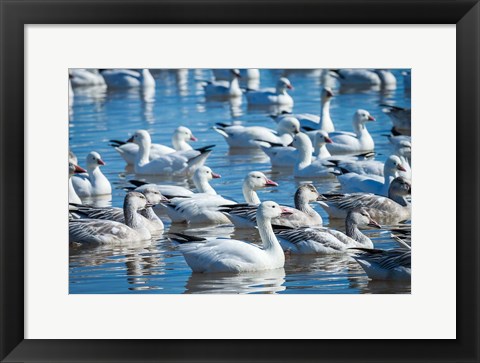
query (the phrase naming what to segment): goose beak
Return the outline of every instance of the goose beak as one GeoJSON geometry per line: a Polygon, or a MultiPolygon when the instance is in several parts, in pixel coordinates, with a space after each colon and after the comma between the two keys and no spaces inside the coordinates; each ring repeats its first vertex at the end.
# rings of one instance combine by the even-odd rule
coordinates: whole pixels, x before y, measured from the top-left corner
{"type": "Polygon", "coordinates": [[[370,218],[370,222],[369,220],[368,226],[370,226],[376,228],[381,229],[381,225],[373,219],[370,218]]]}
{"type": "Polygon", "coordinates": [[[332,97],[334,96],[332,91],[328,89],[326,89],[326,96],[328,97],[332,97]]]}
{"type": "Polygon", "coordinates": [[[291,90],[295,89],[294,88],[291,84],[287,84],[286,87],[291,90]]]}
{"type": "Polygon", "coordinates": [[[198,140],[195,136],[191,135],[190,140],[193,141],[198,141],[198,140]]]}
{"type": "Polygon", "coordinates": [[[333,143],[334,143],[332,139],[328,137],[325,137],[325,142],[330,144],[333,143]]]}
{"type": "Polygon", "coordinates": [[[98,160],[98,165],[106,165],[106,163],[101,159],[98,160]]]}
{"type": "Polygon", "coordinates": [[[269,179],[266,179],[265,183],[265,187],[273,186],[275,187],[279,186],[277,185],[279,184],[269,179]]]}
{"type": "Polygon", "coordinates": [[[75,169],[74,168],[74,173],[86,173],[87,171],[81,167],[77,165],[74,165],[75,169]]]}
{"type": "Polygon", "coordinates": [[[397,169],[401,171],[406,172],[406,170],[402,165],[398,165],[397,168],[397,169]]]}
{"type": "Polygon", "coordinates": [[[281,207],[281,214],[282,216],[289,215],[293,214],[293,212],[291,208],[283,207],[281,207]]]}
{"type": "Polygon", "coordinates": [[[321,194],[320,193],[316,200],[317,201],[323,201],[328,199],[321,194]]]}
{"type": "Polygon", "coordinates": [[[160,201],[161,203],[166,202],[171,202],[169,201],[171,200],[166,197],[162,195],[160,201]]]}
{"type": "Polygon", "coordinates": [[[217,178],[221,178],[221,175],[216,173],[212,172],[212,178],[216,179],[217,178]]]}
{"type": "Polygon", "coordinates": [[[133,143],[134,139],[133,135],[132,137],[131,137],[125,142],[129,143],[127,142],[133,143]]]}
{"type": "Polygon", "coordinates": [[[368,117],[368,121],[376,121],[376,120],[373,116],[369,115],[368,117]]]}

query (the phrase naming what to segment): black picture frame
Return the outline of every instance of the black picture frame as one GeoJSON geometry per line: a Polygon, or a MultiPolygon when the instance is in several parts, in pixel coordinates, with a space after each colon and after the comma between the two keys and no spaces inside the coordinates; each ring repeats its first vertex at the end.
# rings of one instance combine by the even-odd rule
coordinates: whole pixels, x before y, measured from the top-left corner
{"type": "MultiPolygon", "coordinates": [[[[1,0],[1,74],[0,135],[1,139],[0,228],[1,287],[0,298],[0,359],[5,362],[111,361],[208,362],[281,362],[479,362],[479,356],[479,204],[479,131],[480,5],[473,0],[452,1],[324,0],[238,1],[191,0],[150,1],[86,0],[24,1],[1,0]],[[170,24],[374,24],[456,24],[457,50],[457,168],[456,173],[457,197],[457,340],[222,340],[24,340],[24,177],[24,62],[24,24],[170,24]]],[[[372,309],[372,323],[377,320],[372,309]]]]}

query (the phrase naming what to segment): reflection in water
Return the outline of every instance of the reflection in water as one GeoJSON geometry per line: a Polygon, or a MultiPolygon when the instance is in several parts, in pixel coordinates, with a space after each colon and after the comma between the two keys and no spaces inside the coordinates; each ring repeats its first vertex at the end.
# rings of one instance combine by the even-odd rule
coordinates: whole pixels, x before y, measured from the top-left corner
{"type": "MultiPolygon", "coordinates": [[[[97,205],[121,207],[125,194],[124,187],[131,186],[127,180],[138,179],[156,183],[173,184],[193,188],[193,181],[180,177],[135,175],[133,168],[126,165],[109,143],[110,139],[126,140],[136,129],[150,130],[154,142],[171,146],[171,136],[175,128],[181,125],[189,126],[200,141],[191,143],[193,147],[216,145],[206,164],[223,177],[213,180],[212,185],[219,194],[240,201],[244,201],[241,187],[243,179],[248,171],[259,170],[278,183],[279,187],[262,189],[257,192],[261,200],[274,200],[284,205],[292,205],[295,190],[301,183],[312,182],[321,193],[339,191],[339,184],[335,178],[314,180],[292,179],[291,169],[272,169],[267,156],[259,149],[229,149],[223,137],[212,131],[211,127],[217,122],[231,123],[237,120],[248,126],[253,125],[275,128],[276,124],[267,116],[280,110],[268,107],[249,108],[246,99],[206,100],[200,80],[209,80],[212,76],[211,70],[159,70],[153,73],[157,83],[154,89],[108,90],[101,88],[75,88],[70,111],[70,147],[82,163],[89,151],[96,150],[108,164],[101,169],[112,184],[112,196],[94,198],[86,202],[97,205]]],[[[181,232],[204,237],[223,236],[261,244],[258,232],[254,229],[235,229],[230,225],[207,228],[191,228],[185,224],[172,225],[163,210],[158,207],[154,210],[165,222],[165,233],[146,243],[120,246],[70,246],[69,266],[70,272],[69,293],[203,293],[207,292],[256,293],[410,293],[410,283],[369,281],[363,270],[349,256],[286,256],[285,269],[256,274],[221,276],[193,274],[175,245],[167,239],[169,232],[181,232]]],[[[390,119],[383,113],[381,103],[388,103],[410,107],[410,90],[405,90],[401,71],[396,71],[397,88],[393,90],[376,89],[339,91],[338,81],[321,70],[308,71],[301,70],[289,72],[288,76],[295,88],[291,94],[295,101],[294,112],[320,114],[320,85],[330,85],[335,95],[331,104],[331,116],[338,130],[352,131],[352,114],[359,108],[366,108],[378,121],[367,126],[375,141],[376,160],[383,161],[392,152],[392,146],[383,135],[388,133],[392,126],[390,119]]],[[[408,224],[364,231],[378,248],[394,248],[398,245],[390,236],[391,231],[402,235],[408,232],[408,224]]],[[[311,205],[321,215],[326,226],[344,231],[344,220],[330,218],[317,203],[311,205]]],[[[260,86],[274,85],[284,70],[261,70],[260,86]]]]}
{"type": "Polygon", "coordinates": [[[287,289],[283,285],[285,281],[285,269],[278,269],[258,272],[234,274],[217,273],[213,274],[192,273],[187,282],[185,293],[205,293],[236,294],[259,293],[275,293],[287,289]]]}

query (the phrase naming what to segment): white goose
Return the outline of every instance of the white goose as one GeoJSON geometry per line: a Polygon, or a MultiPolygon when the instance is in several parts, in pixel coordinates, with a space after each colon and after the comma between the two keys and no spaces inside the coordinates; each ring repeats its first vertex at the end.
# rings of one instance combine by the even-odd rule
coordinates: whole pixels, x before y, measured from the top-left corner
{"type": "Polygon", "coordinates": [[[124,243],[144,241],[151,239],[151,235],[148,229],[144,225],[140,216],[137,211],[151,206],[147,202],[146,198],[143,194],[135,192],[129,192],[125,197],[123,208],[125,221],[126,224],[108,220],[92,219],[75,219],[69,221],[69,238],[70,242],[83,243],[124,243]]]}
{"type": "Polygon", "coordinates": [[[97,69],[74,68],[69,70],[69,76],[72,87],[79,87],[100,86],[106,86],[106,83],[103,77],[97,69]]]}
{"type": "Polygon", "coordinates": [[[154,187],[163,195],[170,199],[175,198],[186,198],[195,197],[196,194],[205,194],[216,195],[217,193],[213,187],[208,182],[213,179],[221,178],[221,175],[214,173],[208,166],[202,166],[196,169],[192,178],[196,189],[195,192],[184,187],[175,185],[157,184],[149,184],[149,183],[137,180],[130,180],[130,183],[136,186],[135,191],[142,192],[147,188],[154,187]]]}
{"type": "MultiPolygon", "coordinates": [[[[140,219],[147,229],[152,233],[157,233],[165,228],[162,221],[155,213],[151,207],[157,205],[160,203],[165,202],[169,202],[169,200],[160,193],[156,187],[149,187],[143,188],[142,194],[146,197],[148,203],[152,205],[142,210],[137,211],[140,215],[140,219]]],[[[116,221],[125,224],[125,218],[123,208],[109,207],[102,208],[87,206],[75,206],[75,212],[82,217],[90,219],[98,219],[116,221]]]]}
{"type": "Polygon", "coordinates": [[[301,127],[302,131],[306,132],[310,132],[318,130],[322,130],[328,133],[336,131],[334,125],[330,115],[330,103],[333,96],[332,90],[328,87],[323,87],[321,95],[321,104],[320,117],[319,115],[304,113],[306,114],[295,114],[283,113],[276,116],[271,117],[277,122],[281,121],[284,117],[293,116],[299,120],[301,127]]]}
{"type": "Polygon", "coordinates": [[[80,198],[76,193],[72,183],[71,177],[75,174],[80,173],[84,173],[87,171],[86,170],[80,167],[69,161],[69,166],[68,187],[69,185],[68,194],[68,199],[69,203],[72,203],[81,204],[82,202],[80,198]]]}
{"type": "Polygon", "coordinates": [[[379,223],[387,225],[393,225],[411,218],[411,204],[406,198],[411,192],[411,183],[403,177],[397,177],[391,182],[388,193],[388,197],[381,196],[369,193],[359,193],[343,194],[339,193],[327,194],[323,194],[324,198],[319,201],[319,203],[329,215],[332,218],[345,218],[349,211],[361,208],[365,208],[371,217],[379,223]]]}
{"type": "Polygon", "coordinates": [[[170,154],[164,155],[151,161],[149,157],[151,145],[151,139],[149,133],[144,130],[139,130],[127,141],[136,143],[139,147],[134,167],[135,173],[147,175],[185,175],[193,173],[195,169],[204,164],[211,151],[210,146],[194,150],[178,151],[170,154]]]}
{"type": "Polygon", "coordinates": [[[396,86],[396,78],[390,70],[386,69],[377,69],[373,70],[365,69],[341,69],[337,70],[331,70],[336,76],[342,86],[348,87],[375,86],[381,86],[385,87],[392,88],[396,86]]]}
{"type": "MultiPolygon", "coordinates": [[[[197,139],[189,128],[180,125],[174,132],[171,139],[173,148],[165,145],[153,143],[151,145],[149,157],[151,161],[164,155],[172,153],[176,151],[181,151],[192,150],[192,147],[189,143],[189,141],[197,141],[197,139]]],[[[115,149],[129,165],[134,165],[139,148],[135,143],[134,143],[115,140],[110,140],[111,144],[115,149]]]]}
{"type": "Polygon", "coordinates": [[[400,158],[395,155],[391,155],[384,164],[384,177],[373,175],[361,175],[354,173],[348,173],[336,176],[342,186],[342,189],[347,192],[361,192],[372,193],[383,196],[387,196],[391,182],[398,176],[398,171],[402,171],[405,172],[406,170],[402,165],[400,158]]]}
{"type": "Polygon", "coordinates": [[[227,81],[217,81],[211,82],[204,84],[204,88],[206,97],[241,97],[243,93],[240,88],[238,79],[241,77],[240,72],[236,69],[230,70],[230,75],[227,81]]]}
{"type": "Polygon", "coordinates": [[[376,221],[372,219],[366,210],[361,209],[349,212],[346,219],[346,234],[329,228],[318,228],[302,227],[294,229],[284,229],[276,230],[275,233],[283,249],[288,252],[294,254],[339,254],[347,252],[349,248],[358,247],[373,248],[373,242],[358,229],[358,225],[369,225],[380,229],[380,225],[376,221]]]}
{"type": "MultiPolygon", "coordinates": [[[[260,73],[259,69],[251,68],[247,69],[239,69],[239,74],[241,78],[241,79],[258,80],[260,77],[260,73]]],[[[212,69],[213,74],[216,80],[222,80],[226,81],[230,80],[231,74],[231,69],[212,69]]]]}
{"type": "MultiPolygon", "coordinates": [[[[235,201],[221,197],[220,195],[204,194],[195,194],[192,198],[184,199],[172,199],[170,204],[165,204],[169,216],[173,222],[186,222],[190,224],[230,224],[230,219],[223,213],[219,211],[219,207],[237,204],[235,201]]],[[[256,205],[260,204],[260,200],[256,192],[259,189],[272,186],[278,186],[278,184],[269,179],[261,172],[255,171],[248,173],[244,180],[242,188],[243,193],[246,203],[256,205]]]]}
{"type": "Polygon", "coordinates": [[[113,89],[120,88],[135,88],[139,87],[150,88],[155,88],[155,81],[153,77],[148,69],[116,69],[106,70],[102,69],[100,72],[104,79],[108,87],[113,89]]]}
{"type": "Polygon", "coordinates": [[[181,244],[178,249],[182,252],[187,263],[194,272],[206,273],[219,272],[231,272],[235,273],[244,272],[250,272],[283,268],[285,261],[284,253],[272,229],[271,220],[285,214],[291,213],[289,209],[279,206],[276,202],[267,201],[262,203],[258,209],[257,216],[258,227],[261,239],[263,244],[263,248],[242,241],[225,238],[201,238],[177,234],[171,239],[181,244]]]}
{"type": "MultiPolygon", "coordinates": [[[[353,160],[349,159],[343,160],[335,160],[335,157],[328,160],[338,167],[349,172],[369,176],[373,175],[378,176],[384,176],[384,163],[376,160],[353,160]]],[[[402,165],[405,169],[405,172],[401,171],[397,171],[399,176],[403,176],[408,179],[411,179],[411,168],[408,159],[411,154],[411,144],[407,141],[402,141],[394,145],[395,149],[394,155],[400,158],[402,165]]]]}
{"type": "Polygon", "coordinates": [[[256,91],[247,91],[246,96],[249,105],[274,105],[293,106],[294,102],[292,97],[287,93],[287,89],[293,89],[293,87],[288,79],[282,76],[278,81],[275,89],[267,89],[256,91]]]}
{"type": "MultiPolygon", "coordinates": [[[[305,133],[298,133],[294,138],[292,144],[298,151],[297,158],[294,169],[294,176],[304,178],[329,177],[333,176],[333,169],[323,164],[323,160],[319,157],[316,161],[312,162],[312,153],[313,147],[310,139],[305,133]]],[[[328,138],[324,140],[327,144],[333,142],[328,138]]]]}
{"type": "Polygon", "coordinates": [[[356,248],[359,252],[355,255],[352,256],[359,264],[363,269],[369,278],[375,280],[402,280],[407,281],[411,280],[411,249],[409,248],[394,249],[390,250],[368,249],[356,248]]]}
{"type": "MultiPolygon", "coordinates": [[[[311,207],[309,203],[324,199],[312,184],[303,184],[296,191],[294,198],[295,209],[293,209],[291,214],[278,218],[272,219],[272,224],[290,227],[311,226],[321,226],[323,222],[321,216],[311,207]]],[[[221,208],[220,210],[225,213],[236,227],[243,228],[256,226],[256,213],[259,205],[251,204],[238,204],[221,208]]]]}
{"type": "MultiPolygon", "coordinates": [[[[298,158],[299,151],[292,146],[286,146],[268,143],[269,147],[261,146],[262,149],[270,159],[271,165],[275,167],[294,167],[298,158]]],[[[312,161],[321,160],[325,160],[331,157],[325,145],[332,142],[328,134],[324,131],[316,131],[314,138],[314,146],[312,158],[312,161]]]]}
{"type": "Polygon", "coordinates": [[[112,191],[110,182],[100,170],[100,166],[106,165],[98,153],[93,151],[88,154],[86,158],[87,173],[74,175],[71,180],[74,189],[76,193],[80,198],[84,198],[94,196],[111,194],[112,191]]]}
{"type": "Polygon", "coordinates": [[[368,111],[359,109],[354,114],[352,123],[354,131],[354,133],[346,132],[339,132],[331,133],[330,137],[334,142],[326,147],[332,155],[357,154],[368,152],[374,150],[374,142],[366,127],[366,122],[375,121],[375,119],[368,111]]]}
{"type": "Polygon", "coordinates": [[[300,126],[298,120],[293,117],[288,117],[279,122],[277,126],[277,131],[265,127],[257,126],[253,126],[231,125],[219,123],[213,127],[214,130],[224,137],[231,148],[256,148],[269,143],[287,145],[293,140],[293,135],[299,132],[300,126]]]}

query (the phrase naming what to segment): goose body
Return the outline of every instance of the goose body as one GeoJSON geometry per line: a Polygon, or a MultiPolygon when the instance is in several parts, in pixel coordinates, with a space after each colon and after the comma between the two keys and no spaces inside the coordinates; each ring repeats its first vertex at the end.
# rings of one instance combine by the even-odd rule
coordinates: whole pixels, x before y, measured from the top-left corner
{"type": "Polygon", "coordinates": [[[149,160],[149,155],[151,143],[151,139],[149,133],[144,130],[138,130],[128,142],[133,142],[139,146],[139,149],[134,166],[135,173],[139,174],[154,175],[187,175],[193,173],[198,167],[203,165],[211,152],[207,147],[204,149],[180,151],[165,155],[153,160],[149,160]]]}
{"type": "Polygon", "coordinates": [[[361,175],[353,173],[349,173],[336,176],[342,186],[342,189],[347,192],[360,192],[371,193],[387,197],[390,184],[398,175],[398,171],[405,171],[405,169],[402,165],[400,158],[395,155],[391,155],[384,164],[384,177],[373,175],[361,175]]]}
{"type": "Polygon", "coordinates": [[[103,173],[101,171],[99,167],[105,165],[105,163],[97,152],[90,152],[87,156],[86,161],[87,169],[87,173],[77,174],[72,177],[72,185],[77,195],[81,198],[111,194],[112,191],[110,183],[103,173]]]}
{"type": "Polygon", "coordinates": [[[369,278],[375,280],[405,280],[407,281],[411,279],[411,249],[407,248],[403,248],[399,249],[387,250],[372,249],[368,250],[364,249],[360,249],[353,257],[359,264],[362,267],[369,278]]]}
{"type": "MultiPolygon", "coordinates": [[[[192,150],[192,146],[189,143],[189,141],[197,141],[197,138],[193,134],[191,130],[183,126],[179,126],[174,132],[172,136],[172,142],[173,148],[162,144],[152,143],[150,148],[149,159],[152,160],[159,158],[164,155],[173,153],[177,151],[183,151],[192,150]]],[[[139,150],[139,146],[132,142],[124,142],[116,140],[110,140],[111,144],[115,149],[129,165],[134,165],[139,150]]]]}
{"type": "Polygon", "coordinates": [[[411,108],[405,108],[384,104],[380,105],[385,107],[383,110],[391,120],[394,128],[395,132],[405,135],[411,135],[411,108]]]}
{"type": "Polygon", "coordinates": [[[365,125],[366,122],[375,121],[375,119],[367,110],[357,110],[353,117],[353,123],[354,133],[344,132],[339,132],[331,133],[330,138],[334,141],[326,147],[332,155],[356,154],[368,152],[374,150],[374,142],[365,125]]]}
{"type": "Polygon", "coordinates": [[[223,136],[231,148],[259,148],[262,142],[287,145],[291,142],[295,133],[299,132],[299,122],[295,118],[291,117],[283,120],[278,124],[277,131],[265,127],[257,126],[227,125],[223,124],[218,124],[213,129],[223,136]]]}
{"type": "Polygon", "coordinates": [[[121,223],[109,220],[91,219],[75,219],[69,221],[69,238],[70,242],[83,243],[95,243],[99,244],[110,243],[127,243],[143,241],[151,239],[151,235],[149,231],[145,226],[137,212],[138,210],[146,208],[150,204],[147,204],[146,197],[140,193],[134,192],[129,192],[125,198],[123,210],[126,224],[121,223]]]}
{"type": "Polygon", "coordinates": [[[278,239],[281,245],[284,250],[294,254],[342,254],[347,252],[349,248],[358,247],[373,248],[373,244],[371,240],[362,233],[358,228],[359,225],[371,225],[379,228],[379,225],[369,215],[365,210],[357,210],[349,213],[346,219],[346,234],[329,228],[316,228],[304,227],[289,229],[282,229],[275,232],[278,239]]]}
{"type": "Polygon", "coordinates": [[[374,220],[382,224],[391,225],[407,220],[411,219],[411,203],[404,198],[411,193],[411,183],[403,177],[397,177],[392,182],[389,188],[388,197],[381,196],[369,193],[359,193],[343,194],[339,193],[331,194],[323,194],[323,199],[318,202],[332,218],[345,218],[349,212],[360,208],[364,208],[374,220]]]}
{"type": "Polygon", "coordinates": [[[239,71],[233,68],[230,72],[230,77],[225,81],[218,81],[210,82],[204,85],[205,95],[208,97],[241,97],[243,93],[239,85],[238,79],[241,77],[239,71]]]}
{"type": "MultiPolygon", "coordinates": [[[[315,161],[312,162],[312,155],[313,147],[309,137],[303,133],[298,133],[294,138],[292,144],[298,150],[297,159],[294,168],[294,176],[304,178],[331,177],[332,175],[333,169],[325,165],[320,157],[315,161]]],[[[328,137],[324,137],[324,143],[330,143],[333,141],[328,137]]]]}
{"type": "Polygon", "coordinates": [[[153,77],[148,69],[140,69],[136,70],[128,69],[113,69],[111,70],[103,70],[100,72],[104,79],[108,87],[113,89],[132,88],[142,87],[147,88],[151,88],[155,87],[155,81],[153,77]]]}
{"type": "Polygon", "coordinates": [[[179,249],[193,272],[208,273],[228,272],[235,273],[259,271],[281,268],[284,266],[285,258],[283,251],[272,229],[271,223],[271,219],[289,213],[288,209],[281,207],[276,203],[268,201],[262,203],[259,208],[257,214],[258,229],[263,243],[263,248],[238,240],[223,238],[197,238],[178,234],[171,238],[180,244],[179,249]]]}
{"type": "Polygon", "coordinates": [[[293,89],[292,85],[288,79],[282,76],[279,80],[275,89],[267,89],[255,91],[248,91],[246,94],[247,102],[251,105],[274,105],[293,106],[294,102],[292,97],[287,93],[287,89],[293,89]]]}
{"type": "Polygon", "coordinates": [[[106,83],[103,77],[97,69],[92,69],[77,68],[69,70],[69,76],[72,87],[79,87],[100,86],[106,86],[106,83]]]}
{"type": "Polygon", "coordinates": [[[347,87],[358,87],[365,86],[363,87],[381,86],[389,88],[392,88],[396,86],[396,79],[392,72],[386,69],[377,69],[373,70],[365,69],[341,69],[332,71],[337,75],[337,78],[341,85],[347,87]]]}

